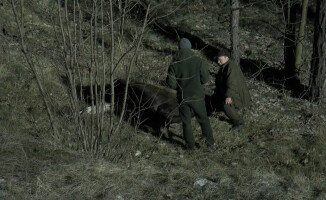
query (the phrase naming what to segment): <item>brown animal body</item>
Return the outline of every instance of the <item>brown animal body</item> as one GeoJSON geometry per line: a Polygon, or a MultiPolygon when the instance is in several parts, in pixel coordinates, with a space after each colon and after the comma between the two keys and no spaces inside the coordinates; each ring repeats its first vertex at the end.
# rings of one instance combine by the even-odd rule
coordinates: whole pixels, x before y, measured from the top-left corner
{"type": "MultiPolygon", "coordinates": [[[[126,117],[131,118],[134,123],[138,123],[141,122],[151,126],[156,129],[157,128],[169,125],[171,123],[175,123],[182,122],[179,115],[178,104],[175,91],[168,88],[161,87],[149,84],[136,82],[132,82],[128,84],[128,94],[126,104],[126,117]]],[[[119,79],[115,81],[115,96],[116,114],[121,114],[121,112],[126,84],[124,80],[119,79]]],[[[90,86],[78,86],[77,91],[82,90],[83,99],[90,105],[90,86]]],[[[106,85],[106,94],[105,99],[106,103],[110,103],[111,99],[111,89],[110,85],[106,85]]]]}

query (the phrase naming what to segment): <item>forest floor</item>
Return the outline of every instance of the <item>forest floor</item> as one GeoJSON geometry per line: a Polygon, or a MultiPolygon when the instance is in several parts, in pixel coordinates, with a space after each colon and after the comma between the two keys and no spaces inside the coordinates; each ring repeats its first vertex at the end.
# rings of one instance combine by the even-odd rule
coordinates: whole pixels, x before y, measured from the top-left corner
{"type": "MultiPolygon", "coordinates": [[[[260,73],[253,73],[249,70],[245,72],[252,100],[251,106],[244,114],[246,125],[244,129],[238,132],[230,132],[231,126],[223,112],[214,112],[209,116],[218,150],[212,152],[204,146],[199,124],[193,119],[192,123],[195,137],[200,148],[190,152],[183,149],[182,126],[176,123],[164,137],[158,137],[150,132],[138,129],[124,121],[120,133],[111,137],[110,154],[106,157],[97,158],[88,153],[76,151],[68,140],[59,144],[51,138],[47,117],[32,74],[27,69],[17,41],[9,29],[15,26],[0,21],[8,31],[7,36],[1,36],[0,79],[1,86],[0,110],[0,199],[97,199],[128,200],[149,199],[198,200],[209,199],[326,199],[326,106],[318,105],[292,95],[290,91],[264,80],[260,73]]],[[[265,19],[258,16],[262,9],[276,10],[270,4],[265,7],[251,6],[242,14],[241,45],[242,58],[261,64],[259,70],[267,67],[282,68],[282,35],[273,28],[279,23],[279,15],[264,15],[265,19]]],[[[189,4],[160,23],[186,33],[217,49],[229,46],[227,27],[228,12],[222,5],[208,6],[204,4],[189,4]]],[[[138,59],[139,66],[132,76],[136,80],[159,85],[164,82],[168,65],[172,58],[171,53],[177,50],[176,40],[150,26],[145,35],[143,48],[138,59]]],[[[209,63],[212,76],[205,88],[206,94],[211,94],[217,68],[217,64],[198,48],[196,52],[209,63]]],[[[42,73],[51,91],[61,90],[61,85],[49,70],[44,67],[42,73]]],[[[55,117],[59,117],[66,107],[60,106],[64,98],[59,93],[53,93],[53,98],[59,103],[52,105],[60,107],[55,117]]],[[[5,19],[12,19],[8,7],[4,4],[1,11],[5,19]]],[[[311,38],[308,33],[305,55],[309,55],[311,47],[311,38]]],[[[67,138],[72,134],[68,129],[61,129],[67,138]]],[[[302,73],[302,82],[307,83],[307,75],[302,73]]],[[[38,60],[42,63],[49,60],[45,58],[38,60]]],[[[41,42],[42,48],[47,49],[47,45],[41,42]]],[[[68,124],[63,117],[59,122],[68,124]]],[[[164,8],[165,11],[173,8],[164,8]]],[[[302,72],[310,70],[305,68],[302,72]]],[[[35,44],[41,43],[35,40],[35,44]]]]}

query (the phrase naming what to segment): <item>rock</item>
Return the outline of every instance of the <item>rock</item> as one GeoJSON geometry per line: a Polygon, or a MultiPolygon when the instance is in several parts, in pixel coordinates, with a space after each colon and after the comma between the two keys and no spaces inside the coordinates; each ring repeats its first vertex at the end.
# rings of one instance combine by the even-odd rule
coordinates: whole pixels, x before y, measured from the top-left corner
{"type": "Polygon", "coordinates": [[[194,184],[194,187],[199,188],[200,188],[208,184],[213,184],[215,183],[205,178],[200,178],[202,179],[197,179],[194,184]]]}
{"type": "Polygon", "coordinates": [[[135,154],[136,157],[141,156],[142,153],[138,150],[137,150],[135,154]]]}
{"type": "Polygon", "coordinates": [[[194,184],[194,187],[202,187],[206,185],[209,181],[206,179],[197,179],[194,184]]]}

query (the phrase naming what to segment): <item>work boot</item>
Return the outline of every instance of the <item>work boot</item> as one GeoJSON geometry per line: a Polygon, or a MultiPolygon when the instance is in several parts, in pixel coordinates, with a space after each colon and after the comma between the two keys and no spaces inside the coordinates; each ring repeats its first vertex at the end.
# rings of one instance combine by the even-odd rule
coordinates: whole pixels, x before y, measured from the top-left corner
{"type": "Polygon", "coordinates": [[[206,145],[207,147],[207,151],[211,153],[215,153],[213,152],[217,151],[217,147],[216,143],[212,144],[207,143],[206,145]]]}
{"type": "Polygon", "coordinates": [[[184,149],[189,152],[192,152],[199,149],[200,147],[201,146],[197,143],[195,143],[194,146],[189,146],[191,145],[187,144],[184,145],[184,149]]]}

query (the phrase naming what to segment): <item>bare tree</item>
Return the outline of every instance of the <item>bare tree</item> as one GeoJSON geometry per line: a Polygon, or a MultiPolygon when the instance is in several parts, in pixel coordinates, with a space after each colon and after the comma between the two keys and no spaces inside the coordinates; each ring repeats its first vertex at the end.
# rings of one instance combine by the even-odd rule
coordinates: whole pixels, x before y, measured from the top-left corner
{"type": "MultiPolygon", "coordinates": [[[[89,10],[82,11],[79,0],[73,0],[73,8],[68,8],[68,1],[64,0],[64,9],[62,9],[60,0],[57,1],[58,11],[57,17],[59,21],[60,33],[58,37],[58,43],[63,47],[62,56],[64,61],[63,70],[68,80],[70,104],[73,115],[76,136],[78,139],[78,149],[98,155],[103,154],[105,147],[104,140],[106,119],[104,114],[107,78],[106,67],[110,67],[109,75],[108,79],[113,83],[114,75],[113,71],[115,47],[114,44],[114,37],[115,31],[112,16],[113,9],[112,0],[107,6],[103,0],[97,1],[93,1],[89,10]],[[86,96],[83,96],[82,87],[80,91],[76,91],[77,85],[84,85],[88,85],[90,89],[90,102],[91,108],[90,115],[85,115],[81,110],[84,106],[86,96]],[[111,57],[107,59],[105,51],[105,32],[110,33],[111,37],[109,41],[111,45],[111,57]],[[84,20],[83,15],[90,15],[90,20],[84,20]],[[108,32],[106,27],[106,23],[111,27],[108,32]],[[76,25],[71,27],[72,21],[76,25]],[[107,14],[103,10],[108,10],[107,14]],[[112,20],[104,20],[108,18],[112,20]],[[85,84],[85,76],[87,80],[85,84]],[[87,36],[85,39],[85,32],[87,36]]],[[[112,121],[114,110],[114,98],[111,106],[112,110],[110,120],[112,121]]],[[[114,96],[114,90],[112,90],[112,96],[114,96]]]]}
{"type": "Polygon", "coordinates": [[[287,78],[291,78],[295,77],[296,73],[295,66],[295,57],[296,37],[296,12],[298,8],[298,5],[292,0],[284,0],[283,10],[284,10],[285,25],[284,44],[284,57],[285,65],[284,70],[287,77],[287,78]]]}
{"type": "Polygon", "coordinates": [[[239,0],[231,0],[231,31],[230,29],[231,37],[231,41],[232,55],[231,57],[234,62],[238,65],[240,64],[240,60],[239,41],[239,8],[239,0]]]}
{"type": "Polygon", "coordinates": [[[128,0],[118,0],[118,6],[120,19],[120,23],[119,30],[120,34],[119,34],[122,38],[124,34],[125,18],[126,20],[127,9],[129,4],[128,0]]]}
{"type": "MultiPolygon", "coordinates": [[[[2,23],[0,21],[0,34],[1,36],[3,31],[2,27],[2,23]]],[[[2,8],[1,10],[2,4],[0,4],[0,18],[2,18],[2,8]]],[[[2,43],[1,41],[2,37],[0,37],[0,38],[0,46],[2,43]]]]}
{"type": "Polygon", "coordinates": [[[29,67],[32,72],[34,76],[40,93],[46,109],[47,113],[52,129],[52,136],[57,139],[59,134],[57,126],[49,104],[48,96],[45,91],[41,78],[37,71],[37,67],[33,59],[33,57],[28,49],[26,44],[25,42],[24,21],[24,1],[20,0],[20,19],[16,8],[15,1],[11,0],[12,9],[15,17],[16,22],[20,36],[20,44],[24,55],[29,67]]]}
{"type": "MultiPolygon", "coordinates": [[[[52,40],[56,39],[55,47],[50,49],[53,54],[53,65],[65,84],[67,99],[68,109],[65,113],[68,120],[66,124],[55,123],[53,111],[55,108],[49,102],[50,98],[40,76],[38,70],[37,62],[33,62],[38,56],[27,48],[24,35],[24,0],[19,0],[20,4],[15,5],[16,0],[11,0],[12,6],[16,19],[20,36],[22,49],[28,64],[34,75],[46,108],[50,120],[54,135],[61,139],[67,139],[58,134],[59,126],[68,126],[72,129],[73,137],[68,141],[76,141],[78,150],[89,152],[95,155],[103,155],[108,154],[112,135],[116,134],[121,128],[125,113],[128,108],[126,104],[128,96],[128,83],[136,66],[146,28],[154,20],[148,16],[156,8],[151,8],[151,4],[143,1],[112,1],[96,0],[89,2],[78,0],[59,0],[52,2],[54,8],[49,11],[53,24],[53,33],[46,36],[52,40]],[[129,23],[127,16],[136,5],[142,5],[146,13],[141,20],[142,28],[129,29],[126,31],[124,23],[129,23]],[[125,91],[119,91],[119,108],[116,104],[115,81],[118,77],[126,80],[126,86],[125,91]],[[90,94],[85,95],[83,91],[84,85],[90,89],[90,94]],[[84,108],[90,105],[87,115],[84,108]],[[105,113],[107,107],[111,108],[109,113],[105,113]],[[115,116],[118,110],[120,117],[115,116]],[[20,7],[20,12],[15,11],[20,7]]],[[[145,108],[138,107],[138,113],[142,113],[145,108]]]]}
{"type": "MultiPolygon", "coordinates": [[[[57,34],[58,44],[62,48],[61,53],[64,63],[61,70],[66,74],[68,81],[70,104],[73,113],[74,125],[79,149],[85,151],[98,155],[106,154],[111,140],[112,135],[119,131],[125,112],[129,80],[138,55],[144,32],[148,22],[148,15],[151,7],[148,4],[147,11],[141,32],[132,33],[134,38],[130,45],[127,49],[119,46],[124,33],[122,23],[117,23],[118,20],[124,20],[126,10],[122,12],[115,13],[115,1],[112,0],[108,1],[100,0],[92,2],[91,6],[85,6],[81,8],[81,2],[78,0],[71,2],[73,6],[70,8],[67,0],[64,1],[64,7],[62,8],[61,1],[57,0],[58,12],[55,16],[58,22],[61,34],[57,34]],[[117,107],[115,96],[115,80],[123,70],[126,70],[126,87],[123,102],[119,111],[120,117],[117,121],[115,117],[117,107]],[[77,85],[84,85],[89,86],[90,92],[89,97],[83,96],[82,89],[76,92],[77,85]],[[86,115],[81,111],[87,99],[89,100],[90,108],[90,114],[86,115]],[[110,111],[108,115],[104,114],[109,95],[110,97],[110,111]],[[132,58],[125,59],[130,63],[122,62],[129,54],[132,58]],[[88,15],[87,19],[83,15],[88,15]],[[117,52],[118,48],[122,52],[117,52]]],[[[123,3],[124,9],[129,6],[127,1],[123,3]]]]}
{"type": "Polygon", "coordinates": [[[147,25],[148,21],[148,17],[150,9],[150,4],[151,6],[150,2],[147,7],[145,16],[141,32],[138,37],[137,39],[137,43],[135,51],[133,55],[129,66],[127,69],[126,86],[124,94],[124,98],[122,108],[122,114],[120,117],[119,122],[117,125],[115,130],[113,131],[115,132],[118,130],[122,121],[124,112],[125,112],[126,106],[127,97],[129,80],[130,80],[130,77],[138,51],[143,37],[145,29],[147,25]]]}
{"type": "Polygon", "coordinates": [[[326,0],[317,0],[317,4],[314,33],[314,39],[312,59],[311,66],[311,75],[310,79],[311,97],[312,101],[319,101],[326,102],[326,0]]]}
{"type": "Polygon", "coordinates": [[[308,4],[308,0],[303,0],[302,7],[301,21],[299,30],[297,42],[296,46],[295,59],[295,69],[298,73],[300,67],[302,64],[302,58],[303,44],[305,36],[305,29],[307,16],[308,4]]]}

